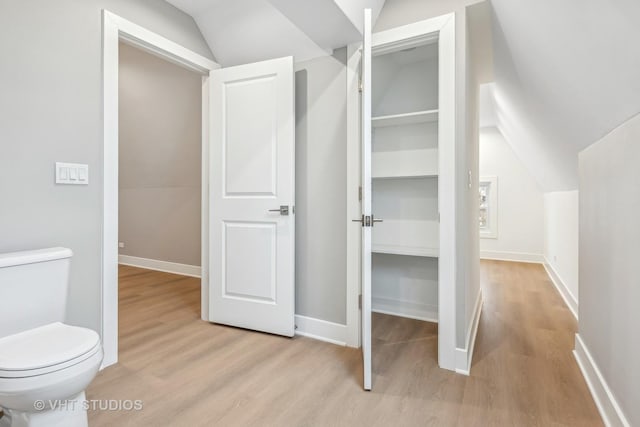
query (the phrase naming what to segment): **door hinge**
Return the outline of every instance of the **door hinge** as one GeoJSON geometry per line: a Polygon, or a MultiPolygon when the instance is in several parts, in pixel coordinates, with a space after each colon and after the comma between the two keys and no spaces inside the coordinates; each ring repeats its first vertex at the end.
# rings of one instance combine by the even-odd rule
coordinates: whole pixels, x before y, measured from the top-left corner
{"type": "Polygon", "coordinates": [[[359,186],[358,195],[358,200],[361,201],[362,201],[362,186],[359,186]]]}
{"type": "Polygon", "coordinates": [[[361,94],[363,91],[363,83],[362,79],[360,79],[358,85],[358,89],[361,94]]]}
{"type": "Polygon", "coordinates": [[[362,309],[362,295],[360,295],[362,294],[358,295],[358,308],[361,309],[362,309]]]}

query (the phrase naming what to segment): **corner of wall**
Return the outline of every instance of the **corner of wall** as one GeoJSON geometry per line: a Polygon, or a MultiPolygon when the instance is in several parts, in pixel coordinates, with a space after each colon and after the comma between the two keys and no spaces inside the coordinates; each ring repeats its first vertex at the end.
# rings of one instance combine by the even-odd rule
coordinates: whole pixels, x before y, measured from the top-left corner
{"type": "Polygon", "coordinates": [[[465,344],[466,344],[465,348],[456,348],[456,363],[455,372],[466,375],[470,375],[474,348],[482,310],[483,304],[482,290],[479,288],[474,307],[473,315],[467,327],[467,332],[465,344]]]}
{"type": "Polygon", "coordinates": [[[631,427],[622,409],[583,340],[579,334],[576,334],[574,356],[584,377],[593,398],[606,426],[616,426],[631,427]]]}

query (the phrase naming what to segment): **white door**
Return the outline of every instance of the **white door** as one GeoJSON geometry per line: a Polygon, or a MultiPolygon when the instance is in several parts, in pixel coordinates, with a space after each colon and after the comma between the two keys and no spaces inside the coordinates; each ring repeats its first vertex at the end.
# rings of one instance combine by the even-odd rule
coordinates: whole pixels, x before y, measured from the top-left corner
{"type": "Polygon", "coordinates": [[[211,74],[211,100],[210,199],[210,265],[209,320],[218,323],[288,336],[294,335],[294,173],[294,86],[293,57],[278,59],[217,70],[211,74]]]}
{"type": "Polygon", "coordinates": [[[361,78],[362,82],[362,111],[361,115],[362,123],[362,131],[361,165],[362,177],[361,181],[362,187],[362,216],[361,220],[362,230],[362,271],[361,275],[362,279],[361,287],[362,311],[361,330],[364,373],[364,390],[371,390],[372,385],[371,338],[371,285],[372,263],[372,228],[374,221],[372,210],[372,185],[371,156],[372,152],[371,137],[371,64],[372,60],[371,45],[371,9],[365,9],[364,14],[362,64],[361,78]]]}

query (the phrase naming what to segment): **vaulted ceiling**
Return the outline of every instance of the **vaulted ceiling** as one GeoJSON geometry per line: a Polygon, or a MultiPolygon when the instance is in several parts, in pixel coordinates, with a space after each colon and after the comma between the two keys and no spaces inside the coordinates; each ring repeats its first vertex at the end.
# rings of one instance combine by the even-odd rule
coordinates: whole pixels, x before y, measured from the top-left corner
{"type": "MultiPolygon", "coordinates": [[[[492,87],[483,89],[484,104],[492,108],[491,113],[483,112],[483,121],[497,126],[545,191],[577,189],[578,183],[578,152],[585,148],[640,111],[640,24],[640,0],[589,0],[537,1],[490,0],[489,12],[492,29],[489,45],[493,56],[492,87]]],[[[193,16],[219,63],[228,66],[294,54],[297,62],[328,54],[331,50],[361,39],[363,7],[373,9],[374,23],[386,0],[167,0],[172,4],[193,16]]],[[[407,23],[424,18],[413,15],[417,0],[387,0],[388,8],[405,15],[407,23]]],[[[421,9],[444,8],[442,0],[419,0],[421,9]]],[[[473,4],[476,0],[452,0],[452,4],[473,4]]],[[[472,26],[475,14],[471,6],[467,9],[472,26]]]]}
{"type": "Polygon", "coordinates": [[[385,0],[166,0],[170,3],[193,16],[218,62],[225,66],[230,66],[278,57],[294,55],[296,61],[302,61],[331,54],[332,50],[361,39],[362,25],[362,12],[365,7],[372,8],[374,20],[382,8],[385,0]]]}
{"type": "Polygon", "coordinates": [[[493,90],[496,123],[517,154],[529,168],[545,191],[577,189],[578,185],[578,152],[590,145],[640,111],[640,3],[636,0],[596,0],[532,1],[492,0],[493,12],[493,43],[495,86],[493,90]]]}

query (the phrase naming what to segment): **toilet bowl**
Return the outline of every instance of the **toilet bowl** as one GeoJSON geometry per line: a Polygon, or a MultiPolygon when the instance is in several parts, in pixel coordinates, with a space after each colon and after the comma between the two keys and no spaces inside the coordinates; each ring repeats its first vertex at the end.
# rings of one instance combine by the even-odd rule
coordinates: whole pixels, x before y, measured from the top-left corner
{"type": "Polygon", "coordinates": [[[6,254],[0,254],[0,299],[3,303],[3,309],[0,313],[0,408],[5,414],[0,420],[0,427],[87,427],[87,404],[84,391],[94,378],[102,362],[103,352],[99,337],[94,330],[62,324],[66,299],[69,260],[72,251],[59,248],[45,250],[6,254]],[[49,302],[45,308],[38,305],[45,301],[49,302]],[[48,298],[42,299],[40,294],[46,294],[48,298]],[[4,307],[4,301],[8,302],[6,311],[4,307]]]}

